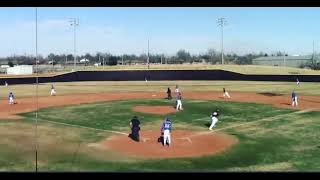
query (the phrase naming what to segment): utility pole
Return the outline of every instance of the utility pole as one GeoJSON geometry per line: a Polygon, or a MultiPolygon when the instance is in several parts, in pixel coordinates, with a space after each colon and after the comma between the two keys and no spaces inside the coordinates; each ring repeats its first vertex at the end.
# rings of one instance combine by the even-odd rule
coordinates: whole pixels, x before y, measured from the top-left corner
{"type": "Polygon", "coordinates": [[[224,63],[224,57],[223,52],[224,54],[223,41],[223,29],[226,24],[226,19],[224,18],[219,18],[218,21],[218,26],[222,27],[221,28],[221,60],[223,65],[224,63]]]}
{"type": "Polygon", "coordinates": [[[67,62],[68,54],[66,53],[65,66],[66,67],[67,66],[67,62]]]}
{"type": "Polygon", "coordinates": [[[286,59],[285,55],[286,57],[285,51],[283,57],[284,55],[284,66],[286,66],[286,59]]]}
{"type": "Polygon", "coordinates": [[[124,59],[122,54],[122,65],[124,65],[124,59]]]}
{"type": "Polygon", "coordinates": [[[75,18],[71,18],[69,22],[70,22],[70,25],[74,27],[74,71],[76,68],[76,26],[80,25],[79,24],[79,20],[75,18]]]}
{"type": "Polygon", "coordinates": [[[314,45],[314,39],[313,41],[313,51],[312,62],[314,65],[314,58],[315,54],[314,45]]]}
{"type": "Polygon", "coordinates": [[[100,55],[101,54],[98,54],[98,60],[101,66],[100,55]]]}

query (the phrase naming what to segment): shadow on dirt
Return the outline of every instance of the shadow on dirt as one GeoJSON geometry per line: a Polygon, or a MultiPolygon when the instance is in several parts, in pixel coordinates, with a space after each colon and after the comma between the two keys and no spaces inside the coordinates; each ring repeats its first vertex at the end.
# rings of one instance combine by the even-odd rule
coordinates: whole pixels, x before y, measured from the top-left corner
{"type": "Polygon", "coordinates": [[[283,94],[275,93],[267,92],[263,92],[261,93],[257,93],[263,95],[271,97],[269,96],[283,96],[283,94]]]}

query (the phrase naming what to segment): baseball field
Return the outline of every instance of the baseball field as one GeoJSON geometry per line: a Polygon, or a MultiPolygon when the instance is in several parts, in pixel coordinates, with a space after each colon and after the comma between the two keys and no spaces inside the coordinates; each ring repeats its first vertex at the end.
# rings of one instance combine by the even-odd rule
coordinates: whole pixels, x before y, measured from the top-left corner
{"type": "Polygon", "coordinates": [[[303,82],[298,85],[294,82],[208,81],[141,81],[137,82],[84,82],[54,83],[57,92],[57,96],[50,96],[51,83],[38,85],[38,98],[35,93],[36,85],[12,85],[0,87],[0,136],[0,171],[35,171],[35,165],[36,143],[38,157],[37,162],[39,171],[138,171],[146,172],[167,171],[277,171],[320,171],[319,149],[320,123],[320,101],[319,84],[303,82]],[[163,146],[157,140],[160,135],[160,127],[165,117],[171,117],[173,126],[171,147],[163,146]],[[141,122],[141,142],[135,142],[128,137],[130,130],[129,122],[133,116],[137,116],[141,122]],[[171,100],[165,99],[167,88],[170,87],[174,95],[174,88],[177,83],[182,93],[183,111],[175,111],[175,97],[171,100]],[[218,109],[220,113],[219,120],[213,131],[207,130],[211,122],[210,114],[218,109]],[[291,107],[291,90],[298,92],[299,107],[291,107]],[[16,104],[12,105],[8,104],[7,96],[9,91],[14,91],[16,104]],[[223,99],[222,88],[226,88],[231,95],[230,99],[223,99]],[[38,122],[36,135],[36,114],[38,122]]]}

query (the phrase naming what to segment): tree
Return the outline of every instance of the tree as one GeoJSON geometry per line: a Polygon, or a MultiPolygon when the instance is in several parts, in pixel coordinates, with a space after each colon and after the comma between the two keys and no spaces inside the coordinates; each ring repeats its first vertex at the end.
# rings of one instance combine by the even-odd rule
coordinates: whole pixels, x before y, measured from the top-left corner
{"type": "Polygon", "coordinates": [[[14,65],[12,61],[9,61],[8,63],[9,67],[13,67],[14,65]]]}
{"type": "Polygon", "coordinates": [[[121,58],[120,57],[114,56],[110,56],[108,59],[108,60],[107,64],[112,66],[113,65],[117,65],[117,61],[121,58]]]}
{"type": "Polygon", "coordinates": [[[183,50],[179,50],[177,53],[177,58],[184,61],[185,62],[190,60],[191,58],[191,57],[190,53],[185,51],[186,50],[181,49],[183,50]]]}

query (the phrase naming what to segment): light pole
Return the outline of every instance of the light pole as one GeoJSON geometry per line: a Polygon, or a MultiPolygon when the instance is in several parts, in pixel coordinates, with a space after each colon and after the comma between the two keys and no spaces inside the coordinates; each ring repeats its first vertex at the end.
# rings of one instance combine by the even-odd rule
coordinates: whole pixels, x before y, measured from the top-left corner
{"type": "Polygon", "coordinates": [[[71,18],[69,22],[70,22],[70,25],[74,27],[74,71],[76,67],[76,26],[80,25],[79,24],[79,20],[75,18],[71,18]]]}
{"type": "Polygon", "coordinates": [[[36,115],[35,124],[36,124],[35,131],[35,161],[36,159],[35,166],[36,166],[35,169],[37,173],[38,171],[38,108],[39,110],[38,105],[39,107],[38,102],[38,18],[37,14],[38,16],[37,6],[35,9],[35,19],[36,23],[35,25],[36,33],[35,31],[36,48],[35,50],[36,54],[35,58],[36,64],[36,110],[35,117],[36,115]]]}
{"type": "Polygon", "coordinates": [[[149,38],[148,40],[148,53],[147,62],[148,70],[150,66],[149,65],[149,38]]]}
{"type": "Polygon", "coordinates": [[[223,46],[223,28],[226,24],[226,19],[224,18],[219,18],[218,21],[218,26],[222,27],[221,28],[221,56],[222,64],[224,64],[224,60],[223,51],[224,51],[223,46]]]}

